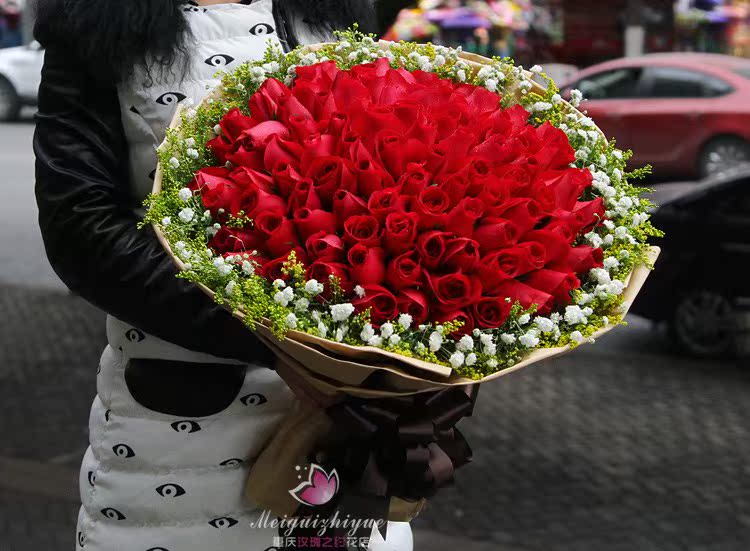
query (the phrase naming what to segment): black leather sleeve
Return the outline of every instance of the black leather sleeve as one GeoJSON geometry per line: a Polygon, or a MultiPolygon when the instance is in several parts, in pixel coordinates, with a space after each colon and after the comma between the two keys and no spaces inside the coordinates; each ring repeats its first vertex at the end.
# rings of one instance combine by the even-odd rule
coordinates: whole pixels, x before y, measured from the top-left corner
{"type": "Polygon", "coordinates": [[[87,66],[65,42],[47,41],[40,37],[47,48],[39,96],[39,110],[34,141],[36,160],[36,191],[41,229],[50,264],[69,288],[106,312],[149,333],[192,350],[249,361],[268,362],[271,354],[242,324],[216,305],[195,286],[175,277],[176,269],[160,245],[151,229],[138,230],[128,193],[127,144],[124,136],[116,87],[113,82],[87,66]]]}

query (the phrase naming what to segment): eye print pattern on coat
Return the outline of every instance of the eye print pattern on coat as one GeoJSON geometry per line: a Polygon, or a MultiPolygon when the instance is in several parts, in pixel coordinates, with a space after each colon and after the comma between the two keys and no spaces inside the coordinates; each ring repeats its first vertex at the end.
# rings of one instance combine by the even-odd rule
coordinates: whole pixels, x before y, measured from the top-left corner
{"type": "Polygon", "coordinates": [[[84,547],[85,545],[85,536],[83,532],[81,531],[79,531],[77,535],[77,540],[80,547],[84,547]]]}
{"type": "Polygon", "coordinates": [[[135,456],[135,454],[132,448],[125,444],[118,444],[113,447],[113,451],[115,455],[121,458],[131,458],[135,456]]]}
{"type": "Polygon", "coordinates": [[[243,463],[243,460],[238,458],[233,458],[224,461],[220,463],[220,466],[233,467],[239,466],[239,465],[243,463]]]}
{"type": "Polygon", "coordinates": [[[228,54],[216,54],[207,58],[204,62],[208,65],[215,67],[224,67],[232,63],[236,59],[228,54]]]}
{"type": "Polygon", "coordinates": [[[186,492],[183,487],[175,484],[166,484],[156,488],[156,491],[160,496],[168,498],[175,498],[180,496],[185,495],[186,492]]]}
{"type": "Polygon", "coordinates": [[[179,92],[167,92],[159,96],[155,101],[161,105],[170,106],[175,105],[186,99],[185,95],[179,92]]]}
{"type": "Polygon", "coordinates": [[[155,547],[147,550],[145,551],[169,551],[168,549],[161,547],[155,547]]]}
{"type": "Polygon", "coordinates": [[[247,395],[240,398],[241,403],[246,406],[259,406],[264,404],[267,402],[267,398],[260,394],[256,393],[252,393],[247,395]]]}
{"type": "Polygon", "coordinates": [[[225,529],[230,528],[238,524],[238,520],[228,517],[223,517],[212,520],[208,524],[217,529],[225,529]]]}
{"type": "Polygon", "coordinates": [[[95,485],[96,481],[96,476],[94,472],[92,471],[88,471],[88,475],[87,476],[89,484],[93,487],[95,485]]]}
{"type": "Polygon", "coordinates": [[[266,36],[271,34],[275,32],[275,29],[270,25],[266,23],[260,23],[255,25],[249,30],[250,34],[257,36],[266,36]]]}
{"type": "Polygon", "coordinates": [[[115,520],[119,521],[127,519],[121,512],[113,508],[106,508],[101,510],[101,513],[106,517],[111,520],[115,520]]]}
{"type": "Polygon", "coordinates": [[[133,328],[126,332],[125,336],[128,341],[135,343],[143,341],[146,335],[137,329],[133,328]]]}
{"type": "Polygon", "coordinates": [[[203,429],[201,427],[196,421],[183,420],[185,421],[176,421],[170,425],[173,430],[179,433],[189,434],[197,432],[203,429]]]}
{"type": "Polygon", "coordinates": [[[189,6],[186,6],[183,10],[183,11],[191,13],[206,13],[208,9],[204,8],[201,8],[197,6],[193,5],[189,6]]]}
{"type": "Polygon", "coordinates": [[[105,416],[105,421],[108,422],[110,421],[111,411],[112,410],[106,410],[105,413],[104,418],[105,416]]]}

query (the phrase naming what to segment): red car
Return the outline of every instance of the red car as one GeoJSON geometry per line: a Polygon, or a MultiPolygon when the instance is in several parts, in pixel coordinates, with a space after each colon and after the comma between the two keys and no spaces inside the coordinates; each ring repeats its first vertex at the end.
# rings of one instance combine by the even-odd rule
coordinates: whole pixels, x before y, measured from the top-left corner
{"type": "Polygon", "coordinates": [[[568,98],[572,89],[579,89],[587,100],[582,106],[607,135],[616,137],[619,147],[635,151],[634,164],[639,165],[652,164],[656,176],[704,177],[738,164],[750,162],[750,60],[713,54],[664,53],[620,59],[596,65],[577,73],[561,86],[564,95],[568,98]]]}

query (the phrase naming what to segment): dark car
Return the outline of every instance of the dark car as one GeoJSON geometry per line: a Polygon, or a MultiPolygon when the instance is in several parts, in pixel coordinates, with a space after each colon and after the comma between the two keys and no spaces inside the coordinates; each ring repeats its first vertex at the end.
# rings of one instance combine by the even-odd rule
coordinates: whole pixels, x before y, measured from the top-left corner
{"type": "Polygon", "coordinates": [[[606,134],[617,138],[618,146],[635,151],[634,162],[640,165],[651,164],[658,175],[685,178],[705,177],[750,160],[750,60],[714,54],[666,53],[614,60],[588,68],[573,76],[562,85],[564,95],[569,97],[571,89],[578,88],[588,100],[582,106],[606,134]]]}
{"type": "Polygon", "coordinates": [[[653,213],[653,223],[665,232],[665,237],[654,241],[662,248],[662,254],[653,273],[633,306],[632,312],[656,322],[666,322],[679,347],[695,355],[709,356],[736,353],[746,337],[750,295],[750,169],[742,169],[711,178],[699,184],[665,184],[654,193],[653,200],[660,205],[653,213]]]}

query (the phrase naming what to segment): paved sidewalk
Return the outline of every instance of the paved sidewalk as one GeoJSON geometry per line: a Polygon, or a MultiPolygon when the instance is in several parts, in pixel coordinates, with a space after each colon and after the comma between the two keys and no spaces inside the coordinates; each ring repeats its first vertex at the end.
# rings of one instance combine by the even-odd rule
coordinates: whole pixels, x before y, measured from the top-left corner
{"type": "MultiPolygon", "coordinates": [[[[475,417],[461,424],[475,452],[475,462],[460,471],[456,487],[444,490],[415,523],[418,551],[746,551],[750,546],[750,374],[740,364],[688,360],[672,357],[649,328],[636,323],[589,349],[509,376],[499,383],[482,387],[475,417]]],[[[103,315],[70,295],[0,285],[0,502],[0,551],[53,551],[72,549],[71,537],[77,509],[75,471],[86,444],[88,410],[95,391],[95,370],[104,341],[103,315]]]]}

